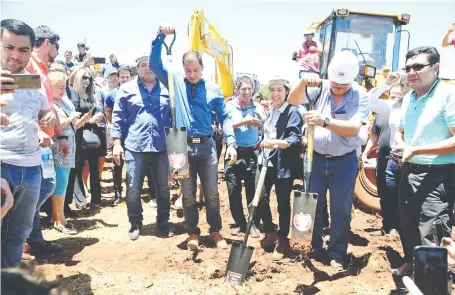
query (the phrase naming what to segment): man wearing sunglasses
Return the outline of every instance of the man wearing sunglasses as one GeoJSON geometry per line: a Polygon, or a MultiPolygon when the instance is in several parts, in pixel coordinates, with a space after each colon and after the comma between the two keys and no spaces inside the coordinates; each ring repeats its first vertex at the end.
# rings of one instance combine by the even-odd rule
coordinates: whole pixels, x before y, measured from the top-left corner
{"type": "Polygon", "coordinates": [[[300,57],[300,65],[299,78],[306,73],[319,73],[319,69],[320,63],[319,59],[322,52],[322,45],[318,42],[313,40],[315,34],[315,30],[311,28],[305,29],[304,36],[305,40],[303,43],[301,48],[298,53],[298,57],[300,57]]]}
{"type": "Polygon", "coordinates": [[[358,169],[358,157],[361,151],[361,146],[359,134],[362,122],[369,115],[369,104],[368,97],[363,88],[353,80],[359,75],[359,65],[356,57],[351,51],[343,51],[336,54],[331,61],[328,68],[328,75],[329,81],[322,80],[315,74],[307,74],[302,77],[297,86],[292,89],[288,98],[288,102],[293,105],[303,104],[315,101],[320,90],[316,87],[322,86],[321,95],[315,104],[314,109],[305,113],[306,124],[315,126],[314,139],[314,151],[313,168],[310,191],[318,194],[317,206],[312,241],[311,257],[324,260],[328,258],[330,265],[336,269],[342,268],[349,241],[351,214],[354,190],[358,169]],[[327,189],[330,193],[330,214],[331,218],[330,231],[330,241],[326,253],[323,247],[323,210],[326,199],[327,189]]]}
{"type": "MultiPolygon", "coordinates": [[[[64,134],[63,130],[60,125],[59,119],[53,107],[53,97],[50,82],[47,75],[48,73],[47,63],[53,62],[58,54],[59,44],[59,35],[46,26],[42,25],[34,29],[36,41],[34,47],[29,63],[26,68],[28,72],[40,75],[42,86],[44,87],[50,106],[51,112],[40,120],[40,129],[41,127],[40,137],[41,147],[49,147],[53,144],[51,138],[56,134],[59,141],[60,152],[66,157],[69,152],[69,148],[67,138],[64,134]],[[49,122],[53,122],[51,125],[49,122]]],[[[57,244],[50,242],[44,240],[41,230],[39,213],[41,207],[54,191],[56,183],[55,173],[50,174],[46,173],[46,177],[42,176],[40,195],[33,223],[33,229],[27,241],[34,253],[45,252],[52,252],[57,250],[61,250],[61,246],[57,244]]],[[[23,255],[27,256],[27,253],[23,255]]]]}
{"type": "Polygon", "coordinates": [[[401,109],[401,119],[395,136],[396,148],[403,150],[403,168],[399,196],[400,215],[402,228],[401,239],[404,251],[404,265],[392,271],[396,275],[402,276],[411,273],[414,247],[420,245],[431,246],[433,241],[432,223],[438,219],[443,223],[444,236],[450,236],[453,223],[453,208],[455,196],[455,86],[440,81],[439,77],[440,63],[440,56],[436,48],[424,46],[410,50],[406,55],[406,64],[404,68],[409,86],[414,90],[404,97],[401,109]]]}

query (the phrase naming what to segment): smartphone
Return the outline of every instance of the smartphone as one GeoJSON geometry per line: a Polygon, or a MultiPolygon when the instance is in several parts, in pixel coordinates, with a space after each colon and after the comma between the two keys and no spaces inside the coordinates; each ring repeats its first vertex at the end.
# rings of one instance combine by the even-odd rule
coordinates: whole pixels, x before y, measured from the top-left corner
{"type": "Polygon", "coordinates": [[[441,220],[437,220],[433,222],[433,233],[435,244],[436,246],[440,246],[442,238],[444,237],[444,233],[441,220]]]}
{"type": "Polygon", "coordinates": [[[40,75],[36,74],[11,74],[9,75],[4,75],[13,78],[15,82],[15,83],[18,87],[17,90],[32,89],[39,89],[41,88],[41,84],[40,75]]]}
{"type": "Polygon", "coordinates": [[[95,115],[96,111],[96,105],[94,105],[91,109],[90,111],[92,116],[95,115]]]}
{"type": "Polygon", "coordinates": [[[94,64],[104,64],[106,63],[106,59],[102,57],[95,57],[94,60],[94,64]]]}
{"type": "Polygon", "coordinates": [[[448,275],[447,249],[443,247],[431,246],[418,246],[414,248],[413,271],[413,278],[416,285],[424,295],[446,295],[450,294],[448,275]]]}

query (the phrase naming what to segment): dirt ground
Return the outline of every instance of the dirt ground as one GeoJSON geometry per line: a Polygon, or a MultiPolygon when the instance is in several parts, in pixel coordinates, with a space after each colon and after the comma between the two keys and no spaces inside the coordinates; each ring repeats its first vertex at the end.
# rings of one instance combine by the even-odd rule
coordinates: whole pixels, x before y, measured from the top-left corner
{"type": "MultiPolygon", "coordinates": [[[[380,294],[407,294],[401,282],[395,281],[390,273],[391,267],[399,267],[402,262],[402,252],[399,238],[389,237],[373,237],[368,233],[380,227],[381,219],[377,216],[366,214],[357,209],[353,209],[352,230],[348,252],[349,268],[340,272],[335,272],[327,266],[307,258],[307,252],[298,249],[309,249],[304,245],[294,247],[290,257],[280,262],[272,262],[271,253],[267,253],[260,247],[259,239],[250,239],[250,243],[255,247],[246,283],[242,285],[233,285],[225,282],[224,276],[232,241],[242,239],[229,236],[229,225],[232,221],[229,206],[226,185],[221,174],[219,187],[223,225],[223,233],[229,245],[227,249],[221,250],[215,249],[209,238],[204,207],[200,211],[200,226],[202,230],[201,250],[193,253],[186,250],[186,237],[183,220],[175,209],[171,211],[171,220],[176,226],[176,236],[165,239],[155,236],[155,225],[156,209],[149,207],[147,189],[143,188],[144,227],[141,237],[135,241],[130,241],[127,235],[130,226],[128,221],[125,201],[115,208],[108,205],[113,197],[112,175],[109,168],[112,163],[106,163],[102,184],[103,190],[103,205],[97,208],[78,212],[78,218],[71,221],[80,232],[74,236],[66,236],[53,229],[44,230],[45,239],[54,240],[64,246],[64,252],[55,255],[37,256],[36,260],[40,271],[50,280],[60,275],[68,290],[77,295],[102,294],[116,295],[121,294],[276,294],[380,294]]],[[[171,194],[174,201],[177,196],[178,191],[174,187],[171,194]]],[[[271,211],[275,212],[274,221],[278,223],[275,209],[271,211]]],[[[277,207],[273,195],[273,208],[277,207]]]]}

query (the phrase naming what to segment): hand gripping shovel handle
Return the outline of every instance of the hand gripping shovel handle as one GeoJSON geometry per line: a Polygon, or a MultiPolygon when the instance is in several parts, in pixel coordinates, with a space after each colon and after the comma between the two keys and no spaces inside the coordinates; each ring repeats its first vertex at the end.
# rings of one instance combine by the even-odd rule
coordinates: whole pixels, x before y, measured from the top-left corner
{"type": "MultiPolygon", "coordinates": [[[[313,162],[314,148],[314,135],[315,127],[314,125],[310,125],[308,126],[307,141],[307,159],[305,183],[305,192],[309,192],[311,178],[313,162]]],[[[317,97],[313,99],[311,99],[308,93],[307,88],[309,87],[305,87],[305,93],[307,98],[309,102],[310,107],[309,110],[313,110],[317,101],[318,101],[321,95],[323,87],[322,88],[322,83],[321,81],[319,88],[320,88],[317,97]]]]}
{"type": "Polygon", "coordinates": [[[174,42],[175,44],[176,37],[176,33],[174,30],[173,39],[169,46],[167,45],[162,37],[163,45],[165,46],[167,55],[168,80],[169,90],[170,105],[171,117],[171,127],[174,128],[176,127],[176,115],[175,110],[174,89],[174,83],[173,79],[174,77],[172,71],[172,49],[174,42]]]}

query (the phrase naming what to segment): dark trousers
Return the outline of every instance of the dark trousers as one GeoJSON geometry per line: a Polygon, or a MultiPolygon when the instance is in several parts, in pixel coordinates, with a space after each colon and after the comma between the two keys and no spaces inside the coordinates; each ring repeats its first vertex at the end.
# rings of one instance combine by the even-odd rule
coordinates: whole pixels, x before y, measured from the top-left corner
{"type": "Polygon", "coordinates": [[[153,176],[156,185],[157,197],[157,223],[159,226],[168,222],[170,214],[170,194],[168,182],[169,168],[169,162],[167,152],[134,152],[129,150],[125,150],[126,172],[126,179],[127,183],[126,198],[127,208],[129,220],[132,226],[142,226],[143,216],[143,211],[141,201],[141,190],[143,186],[145,176],[151,169],[153,176]]]}
{"type": "Polygon", "coordinates": [[[223,146],[223,137],[219,138],[217,138],[214,136],[213,135],[214,142],[215,140],[217,155],[218,161],[218,163],[222,152],[223,146]]]}
{"type": "Polygon", "coordinates": [[[80,154],[77,154],[78,150],[77,149],[76,155],[75,168],[72,168],[70,172],[65,198],[65,204],[70,204],[73,202],[73,198],[75,182],[78,181],[79,186],[81,190],[85,197],[84,183],[83,182],[82,173],[84,162],[84,161],[80,154]]]}
{"type": "MultiPolygon", "coordinates": [[[[289,235],[290,227],[291,213],[290,198],[293,182],[293,178],[278,178],[277,173],[277,169],[274,167],[268,167],[264,184],[264,186],[261,191],[262,196],[257,211],[258,211],[255,217],[255,224],[259,224],[261,218],[264,225],[263,232],[274,232],[275,230],[270,207],[270,192],[273,185],[275,185],[275,188],[278,206],[279,222],[279,233],[280,238],[285,238],[289,235]]],[[[256,183],[259,179],[260,173],[261,173],[262,165],[258,165],[258,169],[256,173],[256,183]]]]}
{"type": "Polygon", "coordinates": [[[431,246],[433,241],[433,234],[432,223],[437,220],[441,220],[443,227],[444,235],[450,237],[453,221],[453,208],[455,196],[455,164],[443,165],[419,165],[404,163],[399,193],[399,202],[402,228],[401,235],[401,239],[405,256],[405,262],[411,263],[413,260],[413,251],[415,246],[422,245],[431,246]]]}
{"type": "Polygon", "coordinates": [[[117,164],[113,163],[112,172],[114,185],[114,189],[116,197],[118,196],[120,199],[123,190],[122,187],[122,172],[124,164],[124,161],[121,157],[120,161],[120,165],[115,165],[117,164]]]}
{"type": "Polygon", "coordinates": [[[206,219],[210,227],[209,232],[218,232],[222,229],[222,225],[220,211],[220,202],[218,190],[218,166],[216,146],[214,141],[211,137],[198,144],[188,144],[188,156],[190,175],[188,178],[181,180],[183,196],[183,205],[187,234],[200,234],[200,230],[198,226],[199,218],[199,212],[196,200],[197,176],[199,175],[202,188],[204,192],[204,197],[206,204],[206,219]]]}
{"type": "Polygon", "coordinates": [[[247,204],[251,203],[254,197],[255,191],[255,181],[257,165],[257,155],[254,147],[248,148],[242,148],[238,147],[237,163],[230,165],[225,161],[225,178],[228,191],[230,207],[231,213],[235,223],[233,227],[238,227],[245,228],[246,224],[246,220],[244,215],[242,201],[242,179],[244,180],[246,199],[247,197],[247,204]]]}
{"type": "MultiPolygon", "coordinates": [[[[83,151],[85,160],[87,160],[89,165],[90,177],[90,185],[91,203],[101,203],[101,186],[99,174],[99,161],[98,161],[100,157],[97,153],[93,152],[89,149],[83,151]]],[[[80,187],[83,188],[84,186],[80,187]]]]}
{"type": "Polygon", "coordinates": [[[401,182],[402,167],[398,165],[395,161],[389,158],[384,160],[378,158],[376,174],[377,182],[378,194],[380,198],[381,210],[383,221],[383,230],[388,232],[392,229],[400,230],[401,228],[398,199],[400,182],[401,182]]]}

